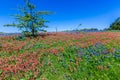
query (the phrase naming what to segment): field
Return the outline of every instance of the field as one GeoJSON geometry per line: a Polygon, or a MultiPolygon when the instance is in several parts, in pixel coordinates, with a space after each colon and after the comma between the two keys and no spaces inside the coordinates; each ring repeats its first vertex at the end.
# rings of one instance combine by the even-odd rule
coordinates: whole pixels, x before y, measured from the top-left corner
{"type": "Polygon", "coordinates": [[[8,36],[0,38],[0,80],[120,80],[120,32],[103,32],[83,33],[64,33],[60,32],[58,33],[50,33],[43,37],[39,36],[35,38],[23,37],[12,37],[8,36]]]}

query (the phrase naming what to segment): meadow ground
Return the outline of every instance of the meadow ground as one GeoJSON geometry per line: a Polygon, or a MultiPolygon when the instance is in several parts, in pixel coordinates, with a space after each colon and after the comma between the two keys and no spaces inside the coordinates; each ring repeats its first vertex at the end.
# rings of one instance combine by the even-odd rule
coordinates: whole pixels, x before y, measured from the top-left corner
{"type": "Polygon", "coordinates": [[[17,37],[12,37],[8,36],[0,38],[0,80],[119,80],[120,78],[120,49],[120,32],[95,32],[91,33],[76,33],[78,34],[64,33],[50,34],[46,36],[42,37],[39,36],[35,38],[17,37]]]}

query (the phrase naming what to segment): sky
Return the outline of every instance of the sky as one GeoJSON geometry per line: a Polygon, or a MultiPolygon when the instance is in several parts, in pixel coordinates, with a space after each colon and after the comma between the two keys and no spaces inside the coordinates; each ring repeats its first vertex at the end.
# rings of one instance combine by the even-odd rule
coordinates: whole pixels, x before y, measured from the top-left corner
{"type": "MultiPolygon", "coordinates": [[[[120,0],[32,0],[32,1],[36,6],[38,11],[39,10],[44,11],[48,11],[55,12],[55,14],[53,14],[46,16],[46,19],[50,21],[51,22],[46,24],[50,27],[46,30],[51,31],[55,31],[57,26],[58,31],[68,30],[72,30],[78,28],[78,29],[89,28],[96,28],[101,29],[108,28],[112,22],[114,22],[116,18],[120,17],[120,0]],[[82,25],[78,27],[79,24],[83,24],[82,25]]],[[[13,17],[9,15],[18,13],[18,12],[17,8],[24,5],[23,0],[2,0],[0,4],[0,32],[5,32],[9,33],[20,32],[17,28],[11,27],[3,27],[4,24],[13,23],[11,22],[15,21],[13,17]]]]}

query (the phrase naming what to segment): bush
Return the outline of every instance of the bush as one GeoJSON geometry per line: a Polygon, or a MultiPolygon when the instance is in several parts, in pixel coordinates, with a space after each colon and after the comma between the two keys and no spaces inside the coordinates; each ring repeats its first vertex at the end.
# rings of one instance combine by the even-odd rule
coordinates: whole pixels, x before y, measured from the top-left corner
{"type": "Polygon", "coordinates": [[[112,30],[120,30],[120,17],[118,18],[111,24],[109,29],[112,30]]]}

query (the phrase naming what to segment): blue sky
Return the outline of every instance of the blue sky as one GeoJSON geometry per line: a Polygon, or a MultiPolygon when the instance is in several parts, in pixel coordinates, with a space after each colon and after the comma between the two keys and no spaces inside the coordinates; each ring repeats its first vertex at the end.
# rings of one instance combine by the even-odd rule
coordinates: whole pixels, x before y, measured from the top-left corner
{"type": "MultiPolygon", "coordinates": [[[[57,27],[59,31],[66,30],[76,29],[79,24],[81,24],[83,25],[79,27],[79,29],[86,28],[96,28],[101,29],[108,28],[111,23],[118,17],[120,17],[120,0],[33,0],[34,4],[36,4],[38,10],[48,10],[54,12],[56,12],[56,14],[53,14],[46,17],[50,22],[50,23],[46,24],[49,26],[48,31],[55,31],[56,26],[57,27]]],[[[4,24],[10,23],[14,21],[14,19],[9,15],[18,13],[16,8],[23,5],[23,0],[12,0],[10,3],[10,0],[2,0],[0,4],[0,32],[19,32],[17,28],[7,27],[3,27],[4,24]]]]}

